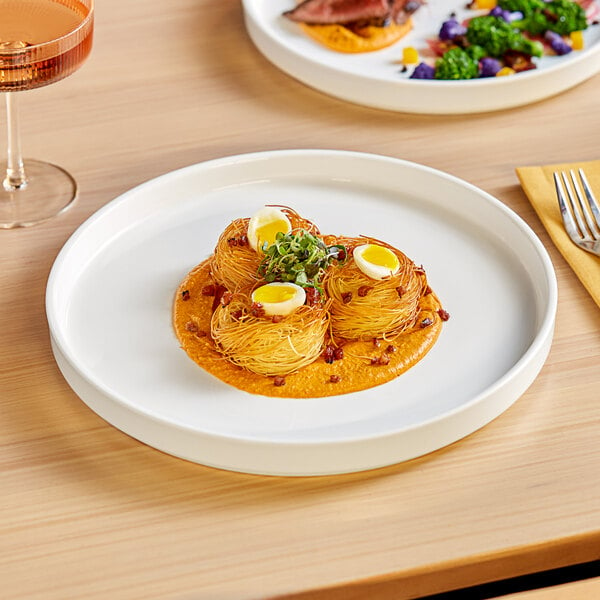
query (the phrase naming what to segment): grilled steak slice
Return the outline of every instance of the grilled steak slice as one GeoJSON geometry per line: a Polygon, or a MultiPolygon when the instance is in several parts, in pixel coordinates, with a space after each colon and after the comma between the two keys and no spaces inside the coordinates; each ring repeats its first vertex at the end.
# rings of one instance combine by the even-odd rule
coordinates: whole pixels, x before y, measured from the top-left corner
{"type": "MultiPolygon", "coordinates": [[[[287,17],[293,21],[311,24],[342,24],[360,21],[380,20],[384,21],[390,17],[390,0],[305,0],[294,9],[283,13],[287,17]]],[[[408,0],[400,0],[404,2],[408,0]]]]}

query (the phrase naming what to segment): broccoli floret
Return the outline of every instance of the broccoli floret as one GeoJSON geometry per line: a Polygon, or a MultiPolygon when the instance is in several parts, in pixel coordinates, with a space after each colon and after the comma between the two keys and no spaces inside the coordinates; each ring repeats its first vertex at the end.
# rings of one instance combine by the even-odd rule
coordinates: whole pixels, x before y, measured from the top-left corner
{"type": "Polygon", "coordinates": [[[473,18],[468,25],[466,36],[469,43],[481,46],[486,52],[487,56],[500,57],[509,50],[517,51],[532,56],[542,56],[543,52],[543,47],[539,42],[535,42],[526,38],[517,30],[513,26],[502,19],[494,16],[487,15],[473,18]]]}
{"type": "Polygon", "coordinates": [[[588,27],[585,11],[579,4],[570,0],[550,0],[552,1],[542,3],[542,7],[537,9],[530,14],[526,14],[522,20],[514,21],[513,26],[528,32],[533,35],[541,35],[548,31],[552,31],[562,35],[567,35],[574,31],[584,30],[588,27]]]}
{"type": "Polygon", "coordinates": [[[545,2],[542,0],[498,0],[497,6],[504,10],[511,12],[521,12],[526,17],[530,15],[537,10],[542,10],[545,6],[545,2]]]}
{"type": "Polygon", "coordinates": [[[470,45],[465,48],[465,50],[473,60],[477,62],[488,55],[485,49],[478,45],[474,44],[475,45],[470,45]]]}
{"type": "Polygon", "coordinates": [[[457,80],[472,79],[478,77],[479,73],[477,60],[474,60],[466,51],[459,47],[454,47],[446,52],[435,62],[435,79],[446,80],[457,80]]]}

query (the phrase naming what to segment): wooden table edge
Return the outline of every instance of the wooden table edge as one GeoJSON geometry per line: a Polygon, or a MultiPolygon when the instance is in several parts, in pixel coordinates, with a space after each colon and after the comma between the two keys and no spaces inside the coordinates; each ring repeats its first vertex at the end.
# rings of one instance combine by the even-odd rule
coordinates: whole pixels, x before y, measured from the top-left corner
{"type": "Polygon", "coordinates": [[[267,600],[358,600],[362,598],[376,598],[380,600],[408,600],[439,593],[452,591],[493,582],[589,562],[600,559],[600,530],[591,534],[570,536],[556,541],[524,546],[464,559],[440,562],[434,567],[412,569],[375,577],[356,580],[328,587],[272,597],[267,600]]]}

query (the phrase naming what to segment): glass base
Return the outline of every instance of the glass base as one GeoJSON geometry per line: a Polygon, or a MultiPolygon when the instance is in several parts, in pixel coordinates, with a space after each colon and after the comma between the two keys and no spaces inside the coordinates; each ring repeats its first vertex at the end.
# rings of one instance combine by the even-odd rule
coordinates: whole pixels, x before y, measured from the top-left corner
{"type": "MultiPolygon", "coordinates": [[[[0,185],[0,227],[5,229],[31,226],[52,218],[69,208],[77,197],[77,184],[71,175],[60,167],[52,164],[34,160],[24,160],[24,166],[27,179],[26,184],[16,189],[6,189],[8,184],[0,185]]],[[[0,163],[0,172],[3,178],[6,171],[6,163],[0,163]]]]}

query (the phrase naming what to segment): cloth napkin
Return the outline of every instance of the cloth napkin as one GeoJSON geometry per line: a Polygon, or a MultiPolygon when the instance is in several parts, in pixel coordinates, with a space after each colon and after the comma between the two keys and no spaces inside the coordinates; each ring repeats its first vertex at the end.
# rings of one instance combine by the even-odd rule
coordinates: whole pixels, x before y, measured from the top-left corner
{"type": "Polygon", "coordinates": [[[568,163],[539,166],[526,166],[516,168],[516,172],[522,186],[529,200],[556,246],[596,302],[600,307],[600,258],[577,247],[569,238],[564,228],[557,200],[553,176],[553,171],[573,169],[576,173],[579,168],[583,169],[592,190],[600,202],[600,160],[586,162],[568,163]]]}

